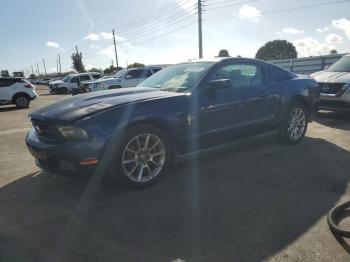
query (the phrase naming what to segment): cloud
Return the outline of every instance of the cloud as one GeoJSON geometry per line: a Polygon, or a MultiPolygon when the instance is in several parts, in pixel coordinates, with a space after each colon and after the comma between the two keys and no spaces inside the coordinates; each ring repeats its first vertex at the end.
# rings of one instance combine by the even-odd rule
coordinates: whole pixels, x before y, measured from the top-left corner
{"type": "Polygon", "coordinates": [[[113,38],[113,37],[112,33],[102,32],[101,31],[100,36],[105,40],[109,40],[113,38]]]}
{"type": "Polygon", "coordinates": [[[262,16],[261,15],[261,11],[255,7],[246,4],[241,7],[240,7],[238,11],[239,15],[240,18],[247,19],[254,19],[256,21],[258,17],[262,16]]]}
{"type": "Polygon", "coordinates": [[[114,47],[115,46],[112,45],[108,46],[108,47],[97,52],[97,54],[105,56],[112,58],[114,58],[115,54],[114,47]]]}
{"type": "Polygon", "coordinates": [[[282,33],[289,34],[300,34],[305,33],[305,31],[289,27],[282,29],[282,33]]]}
{"type": "MultiPolygon", "coordinates": [[[[113,38],[113,34],[109,32],[103,32],[99,33],[91,33],[82,39],[93,41],[101,41],[112,40],[113,38]]],[[[117,35],[115,35],[115,37],[116,41],[125,42],[127,39],[124,37],[117,35]]]]}
{"type": "Polygon", "coordinates": [[[323,27],[325,28],[320,28],[316,29],[317,32],[322,33],[330,30],[329,27],[323,27]]]}
{"type": "Polygon", "coordinates": [[[99,35],[94,33],[90,33],[88,36],[84,37],[84,39],[94,41],[98,41],[100,40],[100,36],[99,35]]]}
{"type": "Polygon", "coordinates": [[[333,20],[332,23],[332,25],[338,29],[343,30],[346,36],[350,39],[350,20],[346,19],[347,18],[343,18],[338,20],[333,20]]]}
{"type": "Polygon", "coordinates": [[[343,38],[341,36],[334,34],[330,34],[325,38],[327,43],[330,44],[334,45],[335,44],[340,44],[342,42],[343,38]]]}
{"type": "Polygon", "coordinates": [[[46,46],[56,48],[60,47],[58,46],[60,45],[56,42],[48,41],[47,43],[46,41],[46,46]]]}
{"type": "Polygon", "coordinates": [[[293,43],[296,47],[297,51],[300,56],[300,57],[317,56],[323,54],[329,54],[330,50],[335,49],[334,45],[321,43],[317,40],[311,37],[305,37],[307,38],[300,39],[293,41],[293,43]]]}

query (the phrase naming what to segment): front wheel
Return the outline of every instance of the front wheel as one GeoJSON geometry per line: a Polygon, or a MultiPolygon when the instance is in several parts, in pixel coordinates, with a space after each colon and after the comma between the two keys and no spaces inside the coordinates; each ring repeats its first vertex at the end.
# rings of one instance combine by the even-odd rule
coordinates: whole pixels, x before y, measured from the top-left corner
{"type": "Polygon", "coordinates": [[[307,111],[305,107],[302,103],[298,102],[294,102],[289,106],[287,111],[282,120],[280,134],[282,141],[286,143],[291,145],[299,143],[304,137],[307,130],[308,122],[308,116],[307,111]]]}
{"type": "Polygon", "coordinates": [[[170,162],[171,156],[170,143],[168,138],[162,131],[155,127],[150,125],[143,124],[141,125],[137,125],[127,130],[126,134],[118,150],[116,167],[114,172],[113,177],[122,183],[133,188],[144,188],[155,184],[163,174],[170,162]]]}

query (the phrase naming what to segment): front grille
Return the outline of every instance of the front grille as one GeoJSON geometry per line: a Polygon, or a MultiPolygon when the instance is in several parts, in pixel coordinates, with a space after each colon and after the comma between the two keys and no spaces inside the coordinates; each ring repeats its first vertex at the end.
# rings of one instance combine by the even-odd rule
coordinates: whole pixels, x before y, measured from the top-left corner
{"type": "Polygon", "coordinates": [[[62,137],[59,132],[57,128],[54,125],[40,121],[34,120],[32,120],[32,123],[40,139],[47,141],[51,141],[52,142],[57,141],[62,139],[62,137]]]}
{"type": "Polygon", "coordinates": [[[345,84],[343,83],[319,83],[320,88],[320,92],[326,94],[333,94],[339,96],[344,92],[344,88],[343,88],[345,84]]]}

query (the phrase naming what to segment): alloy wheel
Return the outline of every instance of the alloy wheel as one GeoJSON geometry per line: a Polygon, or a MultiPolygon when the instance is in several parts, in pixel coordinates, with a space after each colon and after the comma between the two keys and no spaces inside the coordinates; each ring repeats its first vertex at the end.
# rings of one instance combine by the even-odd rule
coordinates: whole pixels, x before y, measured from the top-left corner
{"type": "Polygon", "coordinates": [[[288,122],[288,134],[291,139],[295,141],[299,139],[303,136],[306,126],[306,115],[303,109],[302,109],[298,107],[293,109],[290,113],[289,119],[288,122]]]}
{"type": "Polygon", "coordinates": [[[163,167],[165,162],[166,154],[165,146],[163,142],[160,138],[153,134],[144,133],[136,136],[129,141],[126,146],[123,152],[122,157],[122,166],[125,173],[130,179],[134,181],[139,183],[143,183],[149,181],[154,178],[159,174],[163,167]]]}

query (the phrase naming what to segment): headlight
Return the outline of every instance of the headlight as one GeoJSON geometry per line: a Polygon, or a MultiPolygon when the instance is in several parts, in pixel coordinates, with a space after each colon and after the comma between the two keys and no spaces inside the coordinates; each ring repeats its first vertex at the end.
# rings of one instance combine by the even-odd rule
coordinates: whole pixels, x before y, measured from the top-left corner
{"type": "Polygon", "coordinates": [[[86,131],[82,128],[78,126],[66,125],[68,126],[58,126],[58,129],[62,136],[68,139],[87,139],[88,137],[88,135],[86,131]]]}

